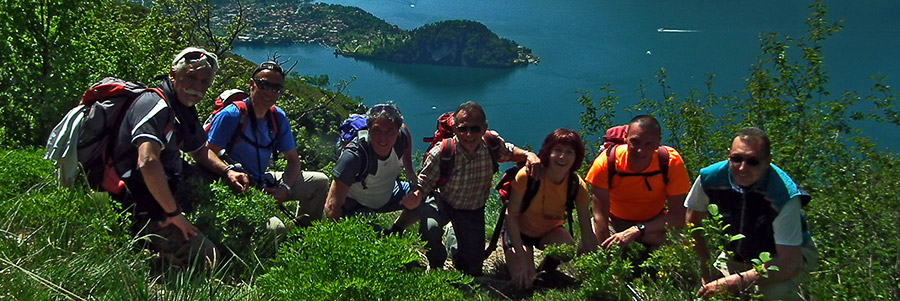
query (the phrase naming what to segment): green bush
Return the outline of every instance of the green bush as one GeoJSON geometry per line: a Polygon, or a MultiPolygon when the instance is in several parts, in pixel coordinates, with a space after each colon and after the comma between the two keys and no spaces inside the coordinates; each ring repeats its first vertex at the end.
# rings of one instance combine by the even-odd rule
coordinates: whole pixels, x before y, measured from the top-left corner
{"type": "Polygon", "coordinates": [[[259,277],[257,284],[261,290],[273,293],[273,298],[283,300],[461,300],[464,295],[455,287],[467,285],[471,280],[454,271],[433,270],[428,272],[417,266],[422,246],[417,237],[393,235],[379,239],[366,220],[351,218],[336,222],[324,221],[297,232],[282,247],[268,273],[259,277]]]}
{"type": "Polygon", "coordinates": [[[627,286],[632,275],[633,269],[632,263],[628,260],[623,258],[616,247],[609,250],[601,250],[578,257],[575,261],[575,266],[582,283],[579,293],[582,297],[589,299],[605,299],[622,300],[630,298],[627,286]]]}
{"type": "Polygon", "coordinates": [[[43,155],[43,150],[32,148],[27,148],[23,150],[0,149],[0,187],[0,199],[8,199],[22,195],[39,185],[47,183],[52,177],[54,169],[51,162],[41,159],[43,155]]]}
{"type": "MultiPolygon", "coordinates": [[[[203,181],[193,181],[188,183],[193,187],[194,197],[201,201],[195,213],[190,216],[195,225],[228,256],[233,256],[234,265],[228,273],[246,279],[265,272],[265,267],[269,260],[275,257],[277,246],[277,236],[275,232],[266,229],[267,223],[271,217],[276,216],[275,200],[267,194],[257,189],[251,188],[242,193],[237,193],[219,180],[203,187],[203,181]]],[[[292,226],[287,218],[279,216],[288,226],[292,226]]]]}
{"type": "MultiPolygon", "coordinates": [[[[807,33],[797,38],[773,33],[761,33],[760,51],[742,90],[726,95],[712,93],[714,75],[707,76],[706,91],[690,91],[679,97],[669,85],[665,69],[655,75],[661,97],[655,98],[646,95],[658,91],[641,86],[641,103],[625,110],[634,114],[651,114],[659,119],[664,128],[664,144],[674,146],[682,155],[693,179],[701,168],[725,158],[723,151],[730,145],[732,134],[741,127],[756,126],[766,131],[772,142],[773,162],[784,170],[802,187],[810,191],[813,196],[812,203],[804,208],[813,238],[819,246],[820,268],[802,289],[812,298],[859,299],[900,299],[900,255],[896,251],[900,234],[900,214],[895,209],[900,203],[896,194],[898,161],[896,154],[877,151],[873,142],[853,126],[859,122],[879,122],[888,130],[896,130],[899,116],[895,108],[896,97],[883,77],[874,77],[869,95],[858,95],[854,92],[832,93],[827,90],[828,77],[822,54],[823,40],[841,29],[840,23],[827,20],[825,7],[820,0],[810,5],[807,33]]],[[[588,92],[581,92],[579,101],[585,108],[581,120],[586,137],[598,137],[602,130],[611,125],[618,99],[611,87],[604,87],[605,95],[593,99],[588,92]]],[[[661,271],[669,269],[664,261],[650,262],[645,267],[661,271]]],[[[647,288],[646,296],[666,294],[666,287],[647,288]]],[[[691,279],[693,272],[681,272],[676,278],[691,279]]]]}
{"type": "Polygon", "coordinates": [[[670,243],[662,246],[650,253],[648,258],[639,266],[643,272],[635,282],[635,289],[648,300],[686,300],[694,298],[701,282],[700,273],[698,266],[699,259],[691,246],[693,241],[684,228],[679,230],[670,230],[667,236],[670,243]]]}

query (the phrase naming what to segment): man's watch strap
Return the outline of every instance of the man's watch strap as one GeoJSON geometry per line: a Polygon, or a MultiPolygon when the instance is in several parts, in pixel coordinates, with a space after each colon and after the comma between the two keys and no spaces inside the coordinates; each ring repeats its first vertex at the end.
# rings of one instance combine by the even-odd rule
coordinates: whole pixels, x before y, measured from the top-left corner
{"type": "Polygon", "coordinates": [[[227,175],[227,173],[231,170],[236,170],[234,171],[242,172],[242,166],[234,164],[229,164],[224,170],[224,174],[227,175]]]}
{"type": "Polygon", "coordinates": [[[646,228],[644,224],[642,223],[640,223],[636,225],[636,226],[640,233],[641,237],[644,235],[646,228]]]}
{"type": "Polygon", "coordinates": [[[182,214],[182,212],[180,208],[176,208],[176,210],[172,212],[167,212],[165,213],[167,217],[174,217],[182,214]]]}

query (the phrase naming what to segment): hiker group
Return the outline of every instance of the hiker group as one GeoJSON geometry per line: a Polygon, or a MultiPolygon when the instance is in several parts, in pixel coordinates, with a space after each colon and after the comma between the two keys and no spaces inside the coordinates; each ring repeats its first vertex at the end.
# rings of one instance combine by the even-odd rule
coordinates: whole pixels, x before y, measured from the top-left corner
{"type": "Polygon", "coordinates": [[[273,216],[266,227],[278,233],[291,223],[306,227],[325,217],[331,220],[357,215],[401,211],[394,224],[385,230],[373,225],[382,235],[400,234],[418,222],[418,231],[425,243],[428,269],[442,269],[449,257],[455,269],[472,276],[481,276],[485,260],[500,242],[513,285],[528,290],[540,274],[552,272],[565,259],[548,256],[535,268],[534,250],[556,244],[573,245],[582,253],[639,243],[651,251],[667,243],[667,228],[700,227],[711,203],[730,226],[725,232],[746,237],[724,247],[735,255],[727,260],[709,259],[709,248],[698,230],[693,233],[704,285],[697,296],[708,297],[719,291],[737,292],[753,286],[768,299],[798,299],[798,286],[817,265],[816,252],[801,209],[810,199],[781,169],[771,163],[770,142],[763,130],[748,127],[735,134],[725,160],[703,168],[692,186],[682,156],[674,148],[661,145],[661,124],[649,115],[636,116],[628,124],[608,129],[605,143],[582,180],[577,172],[587,156],[581,137],[572,130],[558,129],[546,135],[537,154],[514,145],[489,128],[484,108],[469,100],[441,118],[417,173],[411,159],[412,138],[398,107],[390,103],[374,105],[363,115],[352,116],[340,127],[339,155],[329,177],[322,173],[303,171],[288,117],[275,105],[284,90],[285,72],[277,62],[264,62],[254,69],[247,81],[247,92],[235,89],[221,93],[211,118],[203,125],[195,107],[205,96],[219,68],[217,56],[203,49],[190,47],[175,55],[168,73],[153,88],[114,78],[103,79],[84,94],[81,105],[71,110],[50,136],[47,157],[56,160],[60,184],[71,184],[80,165],[91,188],[105,191],[131,211],[132,235],[151,235],[148,247],[176,265],[189,265],[195,257],[212,266],[222,257],[213,243],[182,214],[186,209],[178,188],[186,173],[198,170],[210,178],[220,177],[236,190],[259,189],[271,196],[277,206],[293,200],[300,204],[292,213],[286,210],[289,222],[273,216]],[[494,178],[503,162],[517,163],[504,174],[497,186],[503,209],[487,248],[485,211],[494,178]],[[774,256],[766,265],[779,267],[763,277],[751,262],[765,251],[774,256]],[[283,172],[268,172],[268,166],[281,155],[287,163],[283,172]],[[186,152],[197,164],[187,165],[181,155],[186,152]],[[581,240],[572,235],[576,216],[581,240]],[[711,270],[709,260],[719,263],[711,270]]]}

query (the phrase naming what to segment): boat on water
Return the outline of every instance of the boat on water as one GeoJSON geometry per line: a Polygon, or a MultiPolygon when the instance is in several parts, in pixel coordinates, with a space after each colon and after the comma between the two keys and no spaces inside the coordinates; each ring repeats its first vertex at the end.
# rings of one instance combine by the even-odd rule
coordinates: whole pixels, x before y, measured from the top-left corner
{"type": "Polygon", "coordinates": [[[698,32],[698,30],[686,29],[675,29],[661,27],[657,29],[657,32],[664,33],[689,33],[698,32]]]}

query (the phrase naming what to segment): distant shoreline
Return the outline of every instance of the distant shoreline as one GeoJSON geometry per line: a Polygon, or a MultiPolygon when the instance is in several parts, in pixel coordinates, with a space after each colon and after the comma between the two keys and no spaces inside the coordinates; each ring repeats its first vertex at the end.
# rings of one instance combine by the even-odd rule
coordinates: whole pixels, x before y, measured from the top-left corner
{"type": "MultiPolygon", "coordinates": [[[[277,6],[253,7],[246,21],[249,25],[245,32],[234,41],[234,45],[261,46],[271,45],[286,46],[298,44],[316,44],[334,51],[335,55],[354,58],[415,64],[426,64],[470,67],[509,68],[539,63],[540,58],[532,54],[531,50],[508,39],[500,38],[480,22],[464,20],[449,20],[430,24],[408,31],[386,22],[357,7],[318,3],[314,4],[303,4],[287,8],[277,6]]],[[[225,5],[220,8],[225,17],[237,15],[237,7],[225,5]]],[[[215,23],[224,27],[229,18],[218,18],[215,23]]]]}

